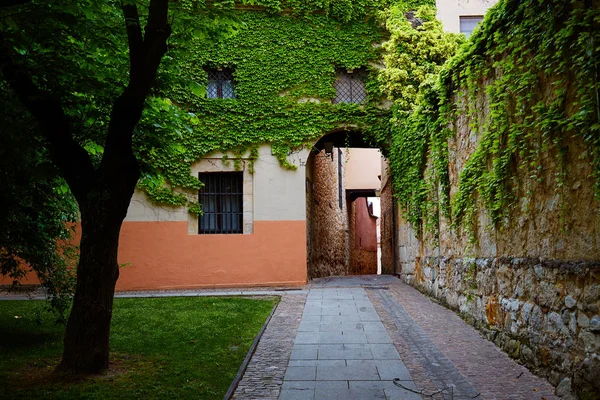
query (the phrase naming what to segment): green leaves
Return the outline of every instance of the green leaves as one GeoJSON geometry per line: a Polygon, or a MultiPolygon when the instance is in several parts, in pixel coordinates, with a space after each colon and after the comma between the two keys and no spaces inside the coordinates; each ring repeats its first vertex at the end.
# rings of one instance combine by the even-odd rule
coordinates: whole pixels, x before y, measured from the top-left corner
{"type": "MultiPolygon", "coordinates": [[[[283,168],[297,168],[287,160],[290,149],[313,144],[323,135],[343,124],[362,126],[365,135],[385,144],[389,135],[388,113],[377,108],[382,93],[374,69],[367,82],[370,100],[365,105],[332,105],[336,67],[355,68],[367,66],[379,56],[372,44],[382,41],[382,33],[368,12],[363,10],[362,18],[368,20],[345,25],[335,18],[314,14],[314,4],[308,3],[298,7],[311,6],[310,11],[305,14],[295,7],[292,14],[249,11],[229,11],[228,16],[241,28],[234,34],[216,37],[208,35],[200,37],[186,36],[186,32],[201,22],[191,21],[175,26],[173,49],[160,74],[157,93],[150,99],[135,138],[138,157],[150,173],[164,177],[165,181],[158,186],[144,180],[140,185],[154,201],[173,205],[185,203],[183,198],[198,189],[199,181],[189,172],[192,163],[213,152],[233,151],[238,157],[250,151],[253,155],[260,144],[271,144],[274,153],[283,168]],[[210,99],[206,97],[207,77],[204,67],[231,68],[234,72],[236,99],[210,99]],[[170,190],[174,196],[165,194],[170,190]]],[[[187,203],[188,210],[192,211],[196,205],[187,203]]]]}
{"type": "Polygon", "coordinates": [[[474,219],[483,205],[495,227],[502,227],[516,205],[529,202],[533,186],[551,179],[556,194],[564,204],[568,195],[569,159],[577,159],[591,167],[596,196],[600,201],[600,114],[598,72],[600,33],[595,27],[600,16],[599,9],[585,9],[576,4],[557,0],[529,1],[504,0],[489,11],[480,27],[440,70],[439,63],[419,55],[419,39],[425,40],[424,50],[431,48],[434,55],[448,54],[428,43],[432,35],[410,31],[401,17],[403,8],[389,9],[387,25],[392,32],[388,48],[396,52],[383,58],[391,67],[383,74],[384,88],[395,101],[395,121],[391,160],[399,201],[407,211],[408,218],[418,230],[436,225],[440,213],[428,213],[433,203],[457,230],[464,226],[473,241],[478,222],[474,219]],[[469,156],[459,168],[449,159],[448,138],[456,145],[467,136],[475,144],[472,150],[461,149],[469,156]],[[458,181],[450,200],[449,171],[454,173],[458,181]],[[424,76],[416,91],[411,79],[424,76]],[[575,149],[583,145],[587,150],[580,155],[575,149]],[[431,76],[438,80],[431,85],[431,76]],[[427,187],[437,188],[427,193],[427,187]]]}
{"type": "Polygon", "coordinates": [[[194,95],[201,98],[206,97],[206,86],[201,85],[198,83],[193,81],[191,82],[190,83],[190,89],[194,95]]]}

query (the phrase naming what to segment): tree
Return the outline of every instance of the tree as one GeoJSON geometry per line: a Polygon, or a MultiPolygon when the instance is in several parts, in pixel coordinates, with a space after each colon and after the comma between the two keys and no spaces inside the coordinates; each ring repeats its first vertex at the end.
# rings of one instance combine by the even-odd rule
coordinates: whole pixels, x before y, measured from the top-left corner
{"type": "MultiPolygon", "coordinates": [[[[78,204],[81,217],[80,259],[77,268],[77,281],[73,305],[66,328],[63,357],[59,369],[66,372],[93,373],[107,369],[109,358],[109,335],[115,285],[119,275],[117,256],[120,229],[140,174],[140,169],[132,145],[134,130],[142,115],[146,99],[152,88],[161,60],[167,49],[167,41],[172,32],[168,19],[169,0],[150,0],[143,32],[137,4],[132,1],[121,1],[120,6],[124,19],[129,53],[128,83],[111,106],[108,117],[99,115],[92,121],[78,121],[70,111],[77,102],[72,89],[68,108],[59,90],[63,82],[36,75],[36,69],[44,60],[33,60],[29,57],[30,49],[20,47],[23,43],[11,35],[19,35],[18,10],[11,15],[11,8],[30,7],[45,24],[44,13],[57,13],[70,18],[63,24],[55,24],[57,37],[39,38],[29,41],[32,48],[45,40],[56,41],[53,50],[60,51],[60,46],[75,42],[83,49],[89,44],[83,36],[91,31],[84,29],[76,33],[70,31],[69,20],[76,22],[82,13],[103,13],[115,6],[114,2],[81,1],[78,5],[57,1],[40,2],[21,0],[1,0],[0,6],[8,10],[8,27],[0,30],[0,72],[15,96],[38,124],[50,159],[67,183],[78,204]],[[103,153],[95,161],[85,146],[85,134],[97,120],[106,121],[103,153]]],[[[86,60],[81,60],[80,67],[85,66],[86,60]]],[[[87,84],[93,89],[93,83],[83,80],[87,84]]],[[[103,110],[100,105],[93,110],[103,110]]],[[[102,41],[96,32],[95,38],[102,41]]]]}

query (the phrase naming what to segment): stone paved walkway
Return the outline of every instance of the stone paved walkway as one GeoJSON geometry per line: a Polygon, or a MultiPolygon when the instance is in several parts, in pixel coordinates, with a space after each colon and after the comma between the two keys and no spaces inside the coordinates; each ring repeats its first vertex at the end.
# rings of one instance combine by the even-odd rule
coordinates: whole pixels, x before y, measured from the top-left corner
{"type": "Polygon", "coordinates": [[[408,370],[402,361],[378,315],[363,288],[310,289],[285,377],[280,399],[284,400],[311,399],[422,399],[418,395],[394,385],[392,379],[399,378],[404,386],[411,389],[416,389],[408,370]]]}
{"type": "Polygon", "coordinates": [[[313,280],[304,304],[304,296],[283,295],[283,303],[295,309],[288,319],[272,320],[236,393],[235,399],[249,399],[278,398],[282,400],[297,399],[407,399],[489,399],[554,400],[553,388],[547,381],[534,375],[524,367],[516,363],[453,312],[431,301],[413,288],[390,276],[363,276],[313,280]],[[394,385],[394,377],[405,388],[422,392],[422,396],[394,385]],[[278,346],[274,352],[268,349],[273,345],[278,346]]]}

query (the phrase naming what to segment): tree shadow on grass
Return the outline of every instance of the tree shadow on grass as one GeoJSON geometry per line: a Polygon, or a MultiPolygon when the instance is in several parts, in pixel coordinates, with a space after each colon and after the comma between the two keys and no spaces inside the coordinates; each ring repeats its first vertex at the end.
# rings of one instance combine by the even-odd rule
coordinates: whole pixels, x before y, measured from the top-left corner
{"type": "Polygon", "coordinates": [[[0,326],[0,339],[1,347],[5,349],[20,349],[29,347],[32,348],[37,347],[42,344],[47,343],[62,341],[63,333],[61,332],[49,332],[41,330],[37,331],[32,331],[29,329],[10,327],[4,327],[0,326]]]}

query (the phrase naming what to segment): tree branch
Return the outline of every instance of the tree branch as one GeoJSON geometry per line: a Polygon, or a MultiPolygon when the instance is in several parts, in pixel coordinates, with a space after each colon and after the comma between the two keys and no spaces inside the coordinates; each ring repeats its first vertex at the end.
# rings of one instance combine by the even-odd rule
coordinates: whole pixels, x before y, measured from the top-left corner
{"type": "Polygon", "coordinates": [[[111,114],[104,154],[102,162],[102,171],[114,181],[119,182],[118,178],[124,170],[131,168],[137,168],[137,161],[133,153],[132,144],[133,131],[142,114],[146,99],[154,83],[157,71],[163,55],[167,52],[167,41],[171,33],[171,28],[168,22],[168,0],[150,0],[149,13],[143,39],[141,39],[137,10],[134,6],[122,5],[128,33],[130,56],[130,75],[128,85],[123,92],[115,102],[111,114]]]}
{"type": "Polygon", "coordinates": [[[39,123],[43,133],[49,144],[51,160],[57,166],[68,183],[73,193],[78,200],[85,196],[89,184],[95,175],[95,171],[87,153],[73,138],[70,123],[64,112],[60,99],[56,96],[40,89],[35,85],[27,69],[15,62],[17,56],[2,33],[0,31],[0,72],[20,101],[39,123]]]}
{"type": "Polygon", "coordinates": [[[121,5],[123,10],[123,14],[125,19],[126,28],[130,58],[130,76],[133,70],[139,66],[135,65],[140,61],[140,53],[144,50],[142,49],[143,43],[143,39],[138,10],[136,4],[127,2],[121,1],[121,5]]]}
{"type": "Polygon", "coordinates": [[[8,7],[18,5],[22,5],[30,2],[33,0],[0,0],[0,8],[8,7]]]}

